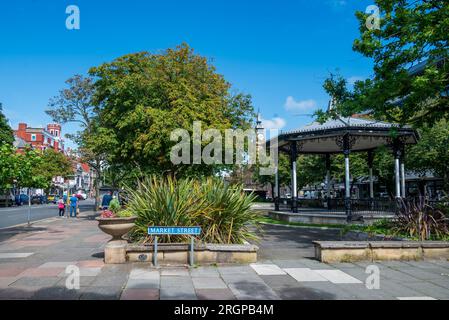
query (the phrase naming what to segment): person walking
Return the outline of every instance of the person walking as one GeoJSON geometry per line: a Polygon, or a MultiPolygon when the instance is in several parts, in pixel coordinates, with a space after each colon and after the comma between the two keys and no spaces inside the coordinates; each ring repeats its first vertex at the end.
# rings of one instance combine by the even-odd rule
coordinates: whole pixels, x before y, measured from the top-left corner
{"type": "Polygon", "coordinates": [[[103,210],[104,210],[108,209],[111,201],[112,201],[113,197],[113,192],[111,191],[109,192],[103,196],[102,202],[101,206],[103,210]]]}
{"type": "Polygon", "coordinates": [[[65,204],[63,199],[59,199],[58,201],[59,217],[64,217],[65,213],[65,204]]]}
{"type": "Polygon", "coordinates": [[[74,193],[70,199],[70,217],[76,218],[78,205],[78,199],[74,193]]]}

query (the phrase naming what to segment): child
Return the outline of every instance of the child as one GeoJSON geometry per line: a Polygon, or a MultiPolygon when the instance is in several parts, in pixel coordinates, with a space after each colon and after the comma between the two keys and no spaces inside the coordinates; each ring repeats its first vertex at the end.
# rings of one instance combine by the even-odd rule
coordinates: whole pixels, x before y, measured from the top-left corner
{"type": "Polygon", "coordinates": [[[59,199],[58,204],[59,212],[59,216],[62,217],[64,216],[65,212],[65,206],[64,201],[63,199],[59,199]]]}

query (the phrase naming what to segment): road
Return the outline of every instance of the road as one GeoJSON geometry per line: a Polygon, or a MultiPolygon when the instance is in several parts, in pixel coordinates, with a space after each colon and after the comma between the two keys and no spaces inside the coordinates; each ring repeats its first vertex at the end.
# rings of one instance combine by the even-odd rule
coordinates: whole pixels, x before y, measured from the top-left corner
{"type": "MultiPolygon", "coordinates": [[[[0,208],[0,229],[17,225],[27,223],[28,215],[28,206],[20,206],[22,207],[0,208]]],[[[58,216],[58,209],[56,204],[49,204],[45,205],[31,205],[31,222],[36,221],[52,217],[58,216]]],[[[94,200],[86,200],[80,202],[80,211],[82,212],[86,211],[93,210],[94,200]]]]}

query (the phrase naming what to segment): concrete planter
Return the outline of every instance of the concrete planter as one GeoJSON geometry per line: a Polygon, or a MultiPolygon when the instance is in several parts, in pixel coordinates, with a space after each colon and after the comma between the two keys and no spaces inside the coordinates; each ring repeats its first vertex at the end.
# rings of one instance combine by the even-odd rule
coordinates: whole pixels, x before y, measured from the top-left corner
{"type": "Polygon", "coordinates": [[[98,228],[107,234],[112,236],[111,242],[112,241],[122,240],[123,235],[129,232],[134,226],[135,221],[138,217],[109,218],[105,218],[97,217],[96,219],[99,223],[98,228]]]}
{"type": "MultiPolygon", "coordinates": [[[[194,256],[195,264],[204,265],[220,263],[252,263],[257,262],[257,256],[258,246],[247,243],[240,245],[228,245],[200,244],[196,245],[194,256]]],[[[141,262],[142,263],[152,263],[153,259],[154,249],[152,245],[143,245],[129,244],[123,241],[112,241],[107,244],[105,248],[105,263],[110,264],[117,264],[141,262]]],[[[187,265],[189,262],[189,254],[190,248],[188,244],[162,244],[158,244],[158,263],[162,265],[187,265]]]]}
{"type": "Polygon", "coordinates": [[[405,261],[415,261],[431,259],[440,259],[449,260],[449,242],[439,241],[426,241],[422,242],[416,241],[314,241],[315,247],[315,256],[317,260],[326,263],[334,263],[364,261],[390,261],[394,260],[405,261]]]}

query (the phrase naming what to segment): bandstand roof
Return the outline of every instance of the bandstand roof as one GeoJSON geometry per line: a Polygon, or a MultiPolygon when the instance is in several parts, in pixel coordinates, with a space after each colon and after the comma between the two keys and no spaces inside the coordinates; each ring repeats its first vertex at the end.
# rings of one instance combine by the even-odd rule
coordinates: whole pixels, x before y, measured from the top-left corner
{"type": "Polygon", "coordinates": [[[297,147],[299,153],[317,154],[338,153],[342,152],[341,144],[339,143],[344,135],[349,134],[351,138],[351,151],[368,151],[384,145],[390,145],[392,141],[392,132],[394,131],[404,144],[416,144],[419,138],[418,133],[411,126],[403,126],[401,127],[396,124],[356,117],[342,117],[338,119],[331,119],[323,123],[315,122],[292,131],[282,132],[278,137],[278,145],[280,151],[289,152],[291,141],[296,141],[297,147]]]}

